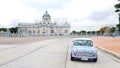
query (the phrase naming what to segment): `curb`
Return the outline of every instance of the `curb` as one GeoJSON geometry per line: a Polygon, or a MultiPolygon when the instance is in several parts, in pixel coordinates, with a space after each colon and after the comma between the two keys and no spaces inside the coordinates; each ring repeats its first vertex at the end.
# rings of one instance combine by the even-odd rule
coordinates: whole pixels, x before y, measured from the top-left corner
{"type": "Polygon", "coordinates": [[[100,50],[104,51],[104,52],[109,54],[119,59],[120,59],[120,54],[118,54],[114,52],[104,48],[96,46],[96,48],[98,48],[100,50]]]}

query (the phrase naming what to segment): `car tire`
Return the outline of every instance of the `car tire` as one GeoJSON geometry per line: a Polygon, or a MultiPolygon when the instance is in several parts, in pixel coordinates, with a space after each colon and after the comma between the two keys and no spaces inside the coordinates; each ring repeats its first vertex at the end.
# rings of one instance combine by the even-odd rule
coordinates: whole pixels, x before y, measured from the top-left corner
{"type": "Polygon", "coordinates": [[[74,61],[74,56],[73,58],[71,54],[71,61],[74,61]]]}
{"type": "Polygon", "coordinates": [[[96,58],[92,60],[94,61],[92,62],[97,62],[97,58],[96,58]]]}

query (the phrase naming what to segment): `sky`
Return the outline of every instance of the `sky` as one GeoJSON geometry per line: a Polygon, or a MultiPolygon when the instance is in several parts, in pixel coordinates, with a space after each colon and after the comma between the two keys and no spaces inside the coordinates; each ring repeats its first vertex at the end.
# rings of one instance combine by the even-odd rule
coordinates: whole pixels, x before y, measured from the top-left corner
{"type": "Polygon", "coordinates": [[[37,23],[37,22],[42,20],[42,15],[45,13],[46,9],[51,16],[52,20],[52,22],[56,21],[59,24],[63,24],[64,22],[68,22],[71,26],[71,31],[74,30],[79,31],[84,30],[89,31],[98,30],[102,27],[105,26],[109,26],[111,27],[116,25],[117,23],[118,25],[118,16],[116,12],[115,14],[115,10],[114,6],[117,2],[117,0],[0,0],[0,28],[4,27],[6,28],[15,27],[19,24],[17,23],[37,23]]]}

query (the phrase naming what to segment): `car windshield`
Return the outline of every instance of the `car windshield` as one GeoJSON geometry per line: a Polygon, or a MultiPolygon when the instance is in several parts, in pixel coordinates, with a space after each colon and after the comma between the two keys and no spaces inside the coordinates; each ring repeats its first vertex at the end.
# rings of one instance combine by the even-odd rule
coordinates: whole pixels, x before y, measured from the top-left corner
{"type": "Polygon", "coordinates": [[[74,42],[74,46],[93,46],[93,42],[90,40],[75,40],[74,42]]]}

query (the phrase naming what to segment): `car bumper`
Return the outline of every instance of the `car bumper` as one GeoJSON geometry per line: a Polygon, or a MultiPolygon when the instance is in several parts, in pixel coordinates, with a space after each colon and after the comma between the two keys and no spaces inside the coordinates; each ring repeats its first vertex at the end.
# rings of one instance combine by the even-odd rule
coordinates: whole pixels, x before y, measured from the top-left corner
{"type": "Polygon", "coordinates": [[[90,58],[86,57],[88,58],[84,57],[74,57],[74,59],[84,60],[87,61],[91,61],[95,59],[98,59],[96,58],[90,58]]]}
{"type": "Polygon", "coordinates": [[[76,59],[85,60],[93,60],[98,58],[96,53],[95,55],[94,55],[90,57],[86,56],[80,56],[76,54],[76,56],[73,52],[71,55],[71,56],[76,59]]]}

